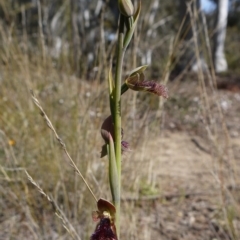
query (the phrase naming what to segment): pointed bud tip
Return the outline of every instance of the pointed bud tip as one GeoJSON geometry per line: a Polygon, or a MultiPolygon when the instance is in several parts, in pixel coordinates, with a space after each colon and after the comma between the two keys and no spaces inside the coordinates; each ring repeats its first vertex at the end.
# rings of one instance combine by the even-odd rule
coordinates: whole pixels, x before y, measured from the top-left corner
{"type": "Polygon", "coordinates": [[[118,0],[118,6],[121,13],[122,14],[127,17],[129,17],[133,16],[134,12],[134,7],[131,1],[132,0],[118,0]]]}

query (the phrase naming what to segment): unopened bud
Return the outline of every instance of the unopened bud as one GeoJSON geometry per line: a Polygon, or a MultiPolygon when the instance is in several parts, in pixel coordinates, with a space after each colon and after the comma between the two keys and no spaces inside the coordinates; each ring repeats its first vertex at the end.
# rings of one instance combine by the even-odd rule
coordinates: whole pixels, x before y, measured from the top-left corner
{"type": "Polygon", "coordinates": [[[118,0],[118,6],[121,13],[122,14],[127,17],[131,17],[134,13],[134,7],[131,1],[132,0],[118,0]]]}

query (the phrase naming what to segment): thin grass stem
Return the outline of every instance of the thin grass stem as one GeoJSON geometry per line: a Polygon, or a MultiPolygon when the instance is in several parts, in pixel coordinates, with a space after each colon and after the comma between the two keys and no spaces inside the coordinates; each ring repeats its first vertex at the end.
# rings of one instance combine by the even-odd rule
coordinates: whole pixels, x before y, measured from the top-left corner
{"type": "Polygon", "coordinates": [[[81,178],[91,194],[97,203],[97,201],[98,201],[92,190],[85,179],[80,171],[73,160],[68,152],[65,144],[62,140],[57,133],[50,120],[44,111],[40,104],[38,100],[35,96],[33,92],[34,91],[31,91],[31,95],[33,100],[35,104],[39,109],[42,115],[46,122],[48,127],[52,130],[56,138],[67,156],[70,161],[70,164],[77,173],[81,178]]]}

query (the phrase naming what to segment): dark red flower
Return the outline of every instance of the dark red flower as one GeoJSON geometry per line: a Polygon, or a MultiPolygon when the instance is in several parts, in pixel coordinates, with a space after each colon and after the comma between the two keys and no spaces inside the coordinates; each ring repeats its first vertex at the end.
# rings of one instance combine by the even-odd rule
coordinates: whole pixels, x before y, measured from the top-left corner
{"type": "Polygon", "coordinates": [[[100,221],[90,239],[93,240],[117,240],[117,238],[112,229],[111,222],[109,218],[101,218],[100,221]]]}
{"type": "Polygon", "coordinates": [[[99,219],[99,223],[97,225],[95,230],[90,239],[93,240],[117,240],[115,224],[114,225],[116,211],[115,206],[110,202],[104,199],[100,198],[97,203],[97,206],[98,210],[93,212],[92,216],[94,221],[98,221],[99,219]]]}

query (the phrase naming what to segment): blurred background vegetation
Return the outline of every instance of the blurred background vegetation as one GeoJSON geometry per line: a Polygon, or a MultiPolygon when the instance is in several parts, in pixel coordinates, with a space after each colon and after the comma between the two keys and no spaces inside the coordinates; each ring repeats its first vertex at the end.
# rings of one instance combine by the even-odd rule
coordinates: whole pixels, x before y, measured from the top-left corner
{"type": "MultiPolygon", "coordinates": [[[[33,89],[76,163],[91,185],[96,195],[110,199],[107,181],[107,162],[99,158],[102,142],[99,131],[102,122],[109,114],[106,81],[109,61],[114,55],[117,23],[115,6],[107,1],[65,0],[0,0],[0,182],[0,239],[69,239],[69,231],[74,239],[88,239],[94,228],[90,214],[96,205],[79,178],[74,174],[64,155],[32,102],[29,89],[33,89]],[[52,206],[27,179],[24,168],[54,200],[64,213],[66,218],[54,216],[52,206]]],[[[125,58],[124,67],[125,73],[140,65],[151,63],[145,77],[166,81],[177,76],[171,74],[181,53],[177,36],[180,23],[178,16],[178,1],[173,0],[153,1],[143,1],[143,8],[136,34],[125,58]]],[[[165,125],[162,116],[162,102],[151,96],[126,94],[123,98],[123,123],[127,138],[133,148],[145,144],[144,138],[152,131],[158,136],[165,125]]],[[[123,197],[137,199],[141,195],[154,195],[159,192],[159,186],[151,175],[151,170],[146,171],[146,163],[143,161],[136,165],[135,157],[131,156],[124,166],[123,197]]],[[[184,117],[190,112],[196,117],[201,106],[187,97],[178,95],[179,85],[175,85],[174,95],[166,107],[166,115],[177,120],[172,122],[165,120],[170,127],[177,126],[175,130],[184,128],[184,124],[188,123],[187,128],[195,132],[202,132],[202,126],[197,126],[196,120],[188,120],[184,117]]],[[[240,18],[238,1],[234,7],[230,8],[229,23],[226,42],[226,52],[230,74],[239,73],[240,49],[240,18]]],[[[137,202],[127,202],[124,206],[124,218],[128,219],[131,228],[121,230],[130,239],[148,239],[138,236],[139,222],[133,216],[137,208],[147,205],[137,202]]],[[[209,19],[209,37],[213,30],[209,19]]],[[[234,218],[232,207],[228,217],[234,218]]],[[[203,50],[208,51],[204,44],[203,50]]],[[[142,216],[141,210],[137,216],[142,216]]],[[[211,19],[209,13],[207,18],[211,19]]]]}
{"type": "MultiPolygon", "coordinates": [[[[51,1],[25,0],[1,0],[0,5],[1,31],[1,57],[3,64],[7,64],[12,45],[22,53],[27,55],[29,59],[39,57],[46,65],[53,64],[55,68],[86,79],[104,79],[104,70],[108,60],[114,51],[114,41],[116,38],[116,29],[118,12],[117,7],[112,0],[99,1],[75,0],[68,1],[54,0],[51,1]]],[[[178,9],[179,2],[170,0],[161,2],[157,1],[143,2],[144,15],[142,14],[138,27],[138,32],[129,52],[129,62],[125,64],[131,69],[130,65],[138,63],[152,63],[151,69],[153,75],[161,76],[167,69],[163,69],[169,59],[169,46],[171,41],[176,37],[180,24],[178,9]]],[[[239,1],[230,1],[226,52],[230,68],[235,70],[239,57],[232,53],[236,53],[240,27],[239,12],[239,1]]],[[[212,33],[214,7],[213,3],[209,5],[210,0],[204,0],[201,2],[206,13],[207,11],[209,36],[211,37],[212,33]]],[[[170,68],[173,69],[179,54],[179,43],[173,45],[170,68]]]]}

